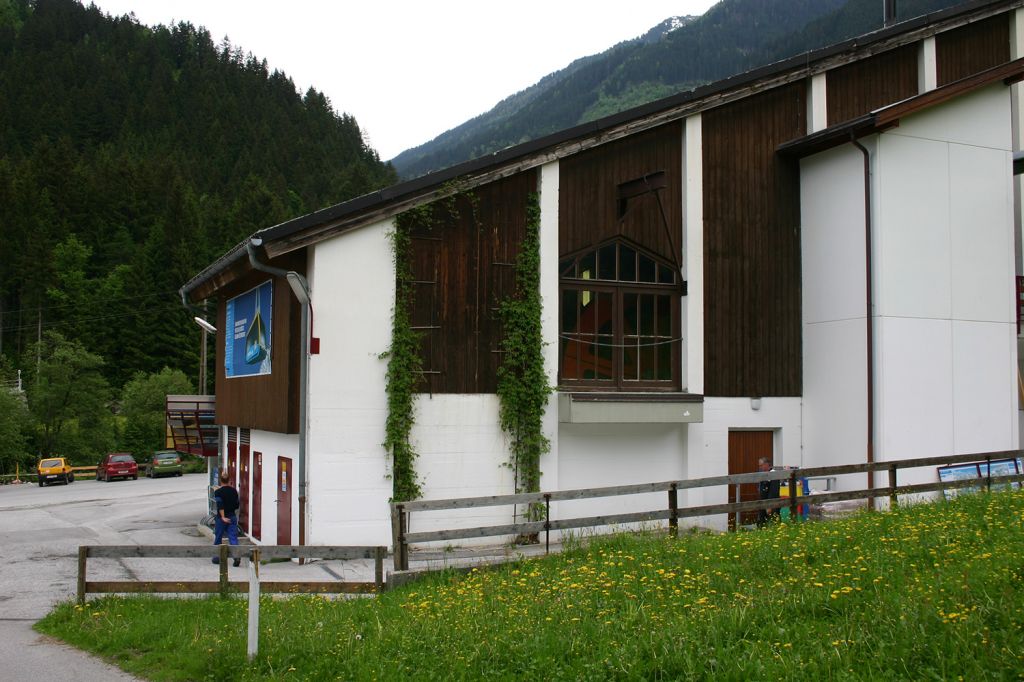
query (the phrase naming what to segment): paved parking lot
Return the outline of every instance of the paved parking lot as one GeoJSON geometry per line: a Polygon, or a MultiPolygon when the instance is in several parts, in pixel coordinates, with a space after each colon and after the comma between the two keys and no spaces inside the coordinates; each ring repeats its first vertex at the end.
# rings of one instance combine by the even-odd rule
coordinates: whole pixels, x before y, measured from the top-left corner
{"type": "MultiPolygon", "coordinates": [[[[181,477],[104,482],[80,479],[69,485],[40,487],[30,484],[0,486],[0,659],[0,680],[18,682],[127,680],[136,679],[92,656],[39,635],[30,627],[59,602],[74,599],[77,581],[77,557],[79,545],[210,545],[213,537],[200,523],[207,511],[207,475],[192,474],[181,477]]],[[[218,567],[204,559],[89,559],[88,580],[218,580],[218,567]]],[[[260,567],[261,579],[278,581],[373,581],[373,560],[269,563],[260,567]]],[[[512,549],[502,546],[412,552],[411,563],[414,570],[504,561],[516,555],[541,553],[544,546],[512,549]]],[[[230,580],[247,580],[247,564],[243,561],[241,568],[229,568],[230,580]]]]}

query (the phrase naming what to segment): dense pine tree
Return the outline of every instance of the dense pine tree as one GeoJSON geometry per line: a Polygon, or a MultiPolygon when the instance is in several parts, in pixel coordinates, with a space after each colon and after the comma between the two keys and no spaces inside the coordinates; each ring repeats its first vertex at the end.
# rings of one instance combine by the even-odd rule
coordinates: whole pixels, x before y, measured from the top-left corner
{"type": "Polygon", "coordinates": [[[283,72],[270,72],[265,62],[224,41],[216,45],[207,31],[187,23],[149,28],[129,16],[112,18],[75,0],[0,0],[0,353],[11,367],[30,369],[36,359],[29,351],[40,335],[53,330],[105,360],[100,371],[116,390],[138,372],[154,373],[166,367],[197,374],[199,333],[175,293],[182,283],[253,231],[393,183],[395,173],[366,143],[355,119],[336,112],[326,97],[312,88],[303,95],[283,72]]]}

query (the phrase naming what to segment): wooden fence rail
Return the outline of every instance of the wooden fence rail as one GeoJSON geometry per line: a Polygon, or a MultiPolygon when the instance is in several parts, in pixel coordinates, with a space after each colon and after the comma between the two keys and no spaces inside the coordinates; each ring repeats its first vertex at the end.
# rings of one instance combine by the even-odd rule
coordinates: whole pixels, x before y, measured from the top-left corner
{"type": "MultiPolygon", "coordinates": [[[[679,518],[751,511],[790,508],[791,518],[795,518],[798,505],[886,497],[895,505],[899,496],[979,486],[978,479],[899,486],[897,480],[897,470],[981,461],[991,463],[995,460],[1021,457],[1021,451],[999,451],[893,461],[783,470],[619,486],[546,492],[391,503],[395,570],[408,570],[408,548],[410,544],[496,536],[545,534],[545,544],[549,547],[550,531],[667,520],[672,534],[677,532],[679,518]],[[544,505],[544,520],[499,525],[420,532],[410,532],[410,515],[414,512],[479,508],[509,505],[544,505]],[[653,493],[668,492],[667,508],[648,511],[555,520],[550,519],[550,503],[555,502],[653,493]],[[784,498],[715,504],[680,508],[678,502],[678,490],[756,483],[773,480],[788,481],[789,496],[784,498]],[[829,492],[803,496],[797,494],[797,479],[830,477],[881,471],[889,473],[888,486],[840,492],[829,492]]],[[[990,465],[983,484],[990,489],[992,483],[1024,482],[1024,474],[992,477],[990,465]]]]}
{"type": "Polygon", "coordinates": [[[381,546],[344,546],[286,545],[276,546],[240,545],[200,546],[186,545],[142,546],[91,545],[78,547],[77,601],[84,605],[88,593],[217,593],[224,594],[250,591],[250,581],[228,581],[228,559],[247,558],[257,567],[263,559],[334,559],[338,560],[373,559],[375,568],[375,582],[316,581],[300,582],[259,582],[261,592],[282,593],[378,593],[386,590],[383,563],[388,548],[381,546]],[[182,558],[219,559],[219,581],[88,581],[87,576],[88,558],[182,558]]]}

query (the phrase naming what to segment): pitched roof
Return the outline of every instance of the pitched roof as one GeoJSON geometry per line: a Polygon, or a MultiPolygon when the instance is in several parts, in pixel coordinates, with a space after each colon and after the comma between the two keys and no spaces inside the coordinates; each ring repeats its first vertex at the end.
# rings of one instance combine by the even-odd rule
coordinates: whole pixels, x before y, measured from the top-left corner
{"type": "Polygon", "coordinates": [[[635,133],[825,71],[836,66],[865,58],[946,30],[983,19],[1024,4],[1024,0],[974,0],[775,63],[508,148],[340,203],[259,231],[236,246],[181,287],[182,299],[201,300],[249,270],[245,245],[253,238],[261,239],[263,253],[272,258],[405,211],[414,206],[532,168],[563,157],[635,133]]]}
{"type": "Polygon", "coordinates": [[[961,95],[1000,81],[1007,85],[1024,80],[1024,59],[1017,59],[927,92],[881,108],[846,122],[823,129],[807,136],[786,142],[777,147],[778,153],[802,158],[859,138],[898,126],[901,118],[943,103],[961,95]]]}

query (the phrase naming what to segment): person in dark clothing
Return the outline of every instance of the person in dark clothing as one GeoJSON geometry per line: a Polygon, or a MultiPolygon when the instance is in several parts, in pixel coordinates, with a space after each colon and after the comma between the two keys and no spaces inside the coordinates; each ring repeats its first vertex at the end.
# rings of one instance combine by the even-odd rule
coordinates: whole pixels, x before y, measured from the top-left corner
{"type": "MultiPolygon", "coordinates": [[[[226,532],[230,545],[238,545],[237,511],[239,506],[239,498],[237,490],[229,484],[229,475],[226,470],[222,470],[219,477],[220,485],[214,492],[217,510],[215,520],[215,526],[214,545],[219,547],[226,532]]],[[[236,557],[232,564],[236,567],[240,565],[240,559],[236,557]]],[[[215,556],[212,560],[214,564],[219,563],[219,558],[215,556]]]]}
{"type": "MultiPolygon", "coordinates": [[[[759,498],[762,500],[778,498],[780,493],[780,480],[767,480],[759,482],[759,498]]],[[[771,510],[761,509],[758,514],[758,525],[763,526],[767,524],[769,520],[776,515],[775,510],[771,510]]],[[[758,459],[758,469],[761,473],[771,471],[772,467],[770,461],[764,457],[758,459]]]]}

